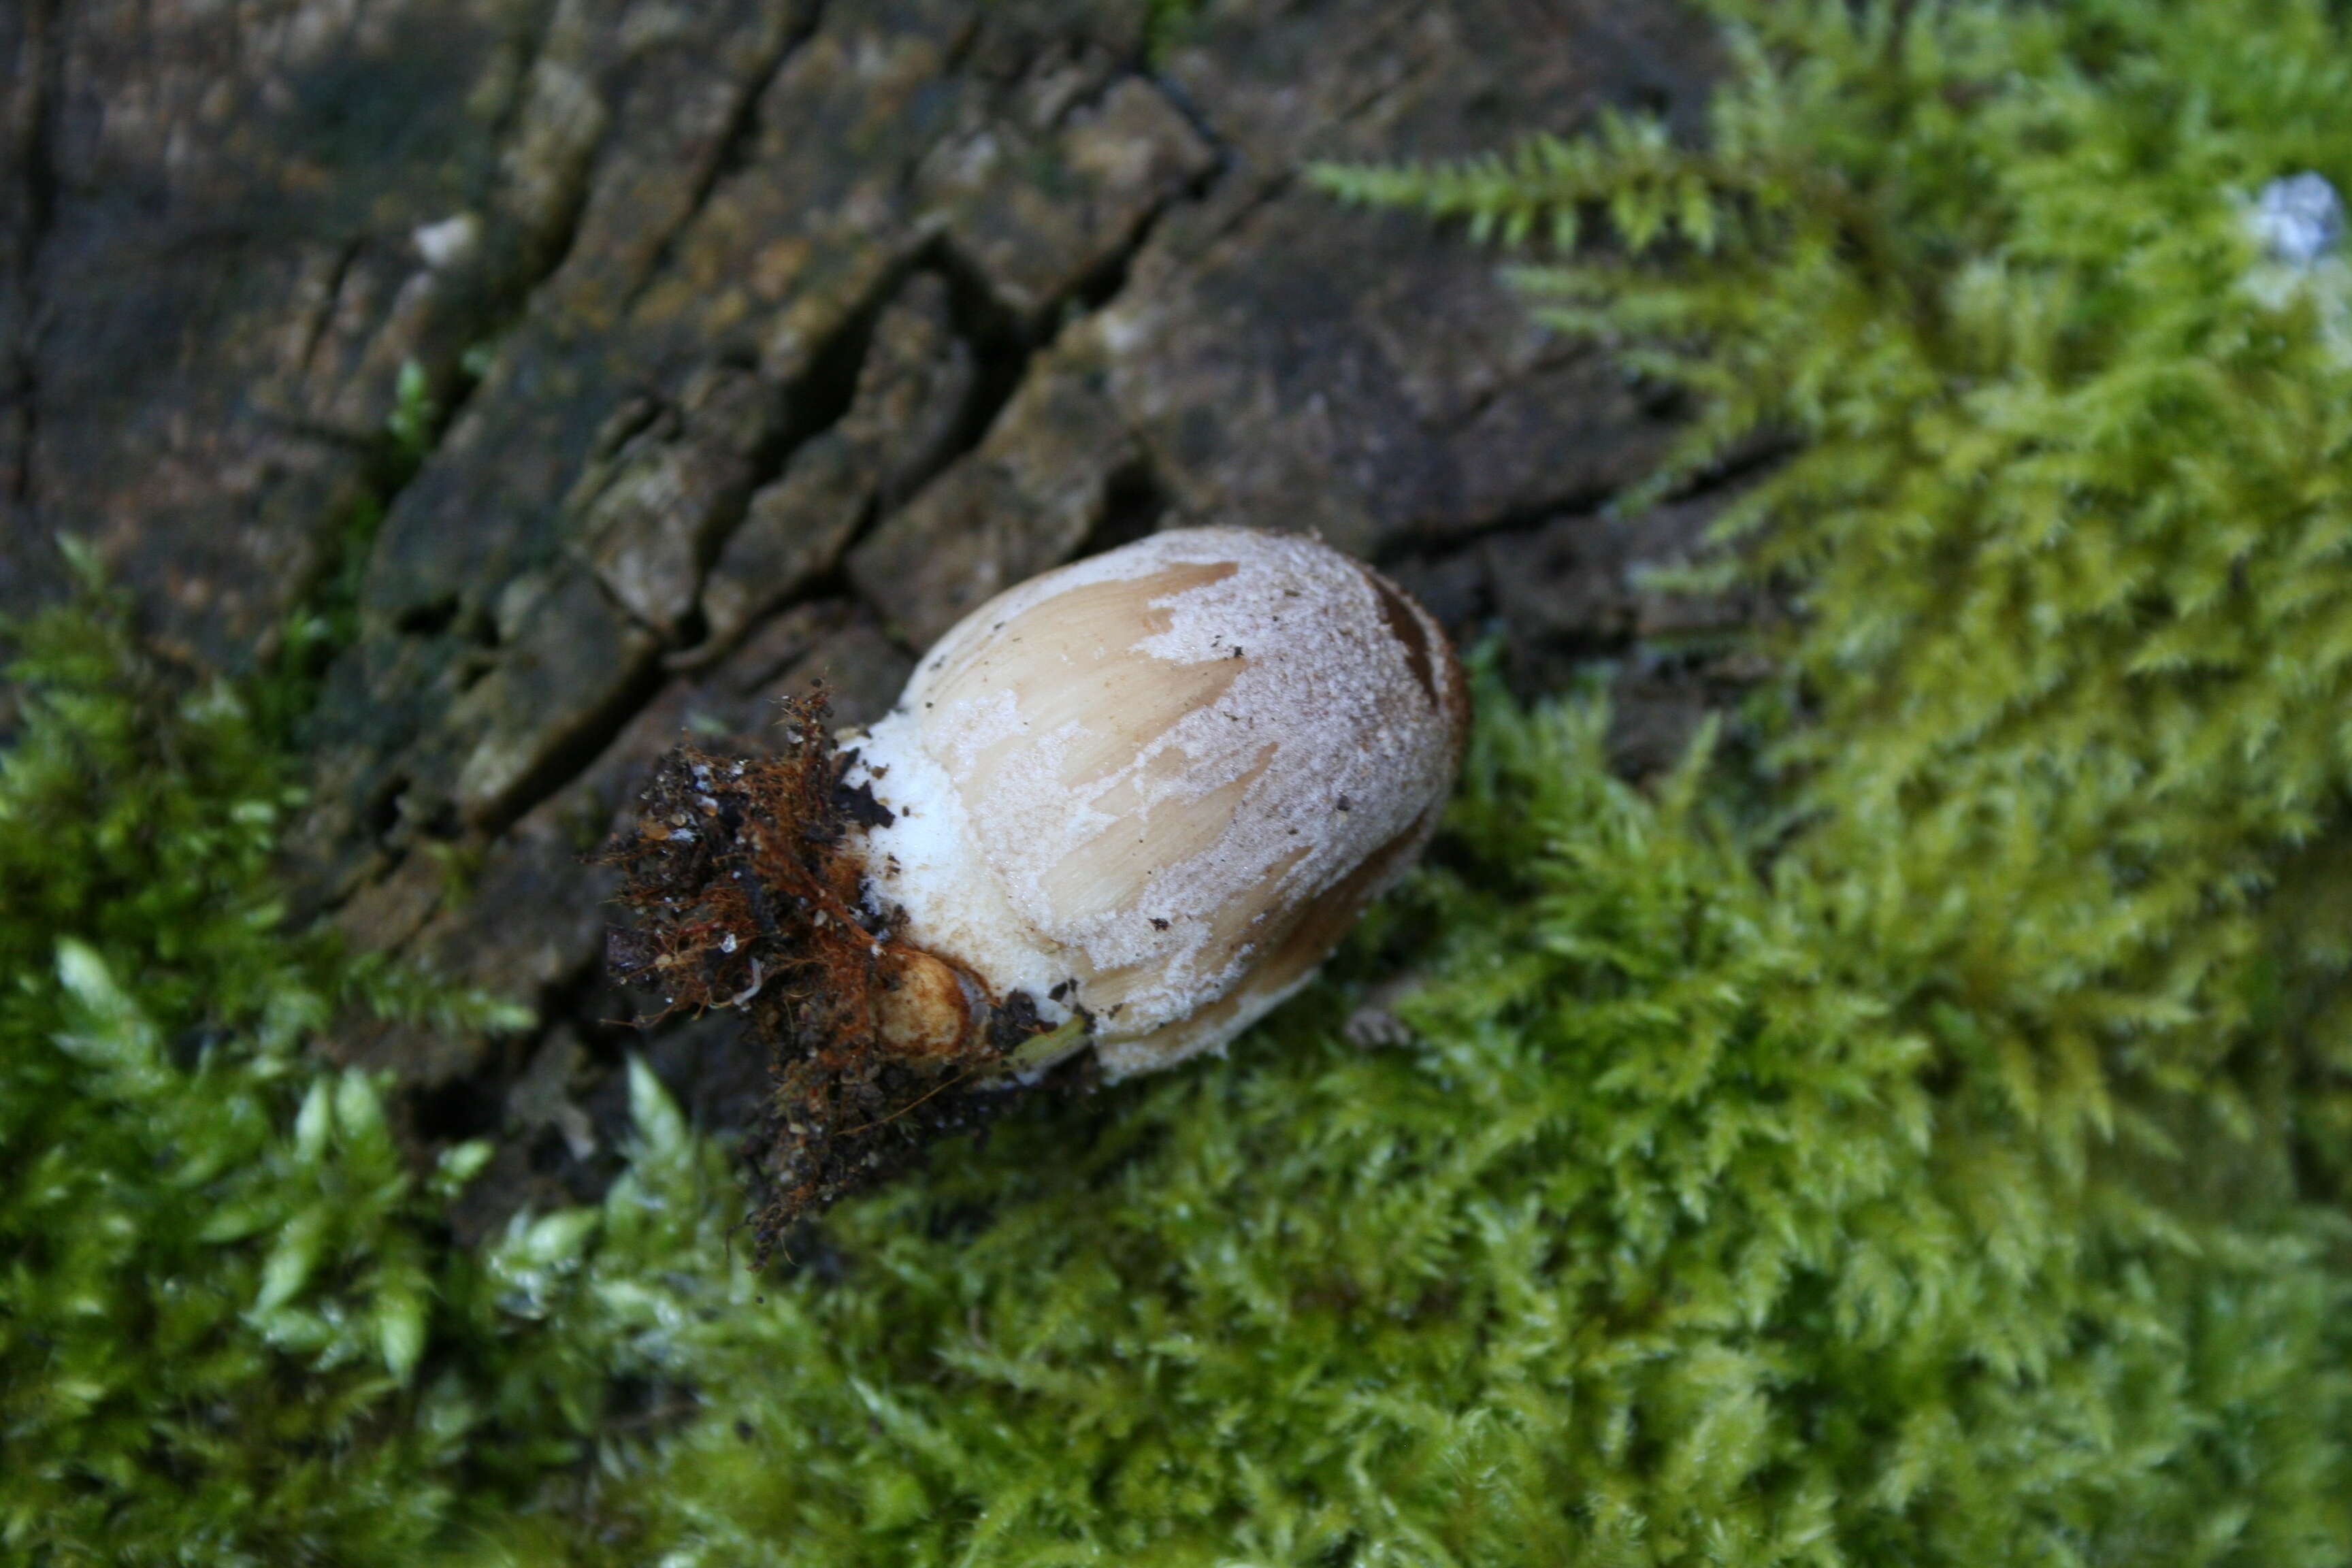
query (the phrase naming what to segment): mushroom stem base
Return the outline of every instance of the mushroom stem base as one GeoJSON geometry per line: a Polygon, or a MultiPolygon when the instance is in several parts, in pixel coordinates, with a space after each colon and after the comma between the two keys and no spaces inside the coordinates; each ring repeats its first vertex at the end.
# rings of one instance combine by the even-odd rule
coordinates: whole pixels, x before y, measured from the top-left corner
{"type": "Polygon", "coordinates": [[[848,761],[827,731],[823,693],[793,703],[783,716],[784,750],[773,758],[734,759],[681,747],[661,757],[638,803],[637,821],[598,857],[625,875],[618,900],[635,918],[607,933],[607,967],[614,978],[663,998],[646,1026],[677,1013],[736,1007],[769,1057],[770,1092],[762,1123],[746,1145],[762,1201],[752,1223],[761,1261],[796,1222],[913,1163],[938,1135],[973,1129],[1013,1100],[1006,1085],[1066,1041],[1049,1030],[1025,993],[997,996],[964,967],[901,940],[899,918],[878,922],[862,910],[863,827],[888,818],[869,792],[843,785],[848,761]]]}

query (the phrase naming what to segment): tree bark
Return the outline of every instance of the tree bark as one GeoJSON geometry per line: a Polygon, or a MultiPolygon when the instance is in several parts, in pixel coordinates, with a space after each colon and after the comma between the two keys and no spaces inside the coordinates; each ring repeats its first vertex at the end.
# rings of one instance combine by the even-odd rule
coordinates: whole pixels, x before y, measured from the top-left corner
{"type": "MultiPolygon", "coordinates": [[[[775,698],[825,679],[842,721],[878,714],[925,644],[985,595],[1050,564],[1161,526],[1216,521],[1307,531],[1387,566],[1465,633],[1499,622],[1531,680],[1737,613],[1643,593],[1636,569],[1693,546],[1706,501],[1622,523],[1601,507],[1657,458],[1673,416],[1595,351],[1538,327],[1476,248],[1417,219],[1339,210],[1296,177],[1309,161],[1459,157],[1617,108],[1660,110],[1695,135],[1712,56],[1706,25],[1661,0],[1214,0],[1154,48],[1144,0],[25,0],[0,11],[0,610],[58,594],[58,532],[89,540],[132,593],[154,647],[192,668],[244,673],[279,655],[291,618],[343,595],[353,615],[306,735],[315,800],[294,849],[301,886],[353,936],[533,1005],[550,1022],[522,1039],[346,1029],[335,1048],[411,1079],[439,1132],[506,1130],[509,1200],[538,1179],[590,1182],[620,1118],[617,1056],[639,1047],[708,1120],[733,1121],[757,1078],[706,1024],[642,1040],[609,1026],[626,1006],[595,978],[609,874],[578,859],[612,827],[652,756],[686,733],[752,744],[775,698]]],[[[1672,753],[1706,689],[1629,678],[1629,755],[1672,753]]]]}

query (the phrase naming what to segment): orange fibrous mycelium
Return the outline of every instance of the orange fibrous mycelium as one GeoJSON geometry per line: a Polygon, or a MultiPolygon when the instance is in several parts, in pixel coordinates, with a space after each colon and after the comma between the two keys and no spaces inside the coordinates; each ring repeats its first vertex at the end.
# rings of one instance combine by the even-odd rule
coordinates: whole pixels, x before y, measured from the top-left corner
{"type": "Polygon", "coordinates": [[[766,1111],[747,1149],[765,1195],[752,1226],[763,1258],[794,1222],[911,1163],[934,1137],[976,1126],[1018,1097],[1003,1086],[1006,1059],[1047,1027],[1022,992],[997,997],[966,967],[902,940],[903,916],[871,914],[863,902],[862,827],[891,820],[868,789],[842,782],[854,753],[840,752],[826,727],[823,692],[785,704],[779,755],[732,759],[682,746],[662,756],[640,798],[636,821],[598,858],[625,874],[617,900],[635,920],[607,933],[606,966],[616,980],[657,994],[663,1005],[648,1023],[685,1011],[739,1008],[769,1054],[771,1084],[766,1111]]]}

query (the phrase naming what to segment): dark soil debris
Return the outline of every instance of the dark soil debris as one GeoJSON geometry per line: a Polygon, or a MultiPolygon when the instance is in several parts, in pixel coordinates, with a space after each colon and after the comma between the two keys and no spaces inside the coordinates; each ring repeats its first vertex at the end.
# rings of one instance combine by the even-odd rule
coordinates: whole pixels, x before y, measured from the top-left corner
{"type": "MultiPolygon", "coordinates": [[[[873,917],[860,904],[862,828],[893,820],[866,787],[843,788],[846,762],[825,726],[828,708],[821,691],[790,703],[782,723],[787,748],[774,759],[729,758],[682,746],[660,757],[639,801],[636,820],[598,858],[625,871],[619,900],[635,920],[607,932],[606,963],[614,978],[662,998],[651,1023],[682,1010],[738,1007],[770,1059],[770,1094],[761,1124],[746,1142],[759,1208],[751,1220],[761,1263],[795,1223],[915,1163],[936,1137],[976,1129],[1025,1095],[1024,1089],[984,1087],[1006,1056],[1046,1027],[1024,993],[972,1004],[983,1014],[919,1049],[908,1047],[892,1001],[916,994],[909,977],[946,962],[898,942],[892,920],[873,917]]],[[[969,996],[987,996],[978,979],[952,964],[969,996]]]]}

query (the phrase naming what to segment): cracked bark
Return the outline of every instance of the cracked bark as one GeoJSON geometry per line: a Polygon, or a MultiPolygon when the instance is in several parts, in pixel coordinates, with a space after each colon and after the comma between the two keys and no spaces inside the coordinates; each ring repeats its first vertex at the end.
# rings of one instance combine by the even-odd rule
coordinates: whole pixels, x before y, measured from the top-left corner
{"type": "MultiPolygon", "coordinates": [[[[0,611],[25,607],[55,591],[60,576],[58,561],[41,528],[29,455],[36,437],[41,399],[33,344],[41,324],[35,278],[37,262],[53,218],[56,196],[52,151],[52,125],[58,62],[57,0],[30,0],[0,21],[0,56],[9,66],[0,83],[0,142],[7,151],[0,175],[0,611]]],[[[6,728],[5,709],[0,709],[0,732],[6,728]]]]}
{"type": "Polygon", "coordinates": [[[706,1022],[636,1037],[594,970],[606,875],[576,858],[615,824],[646,763],[683,731],[754,747],[772,700],[824,678],[845,722],[879,713],[921,645],[996,586],[1159,525],[1217,521],[1306,529],[1396,568],[1460,629],[1500,621],[1529,682],[1668,640],[1704,686],[1715,622],[1643,595],[1637,567],[1687,549],[1693,511],[1628,532],[1594,509],[1643,469],[1669,425],[1597,361],[1535,330],[1470,247],[1417,222],[1336,210],[1294,179],[1308,159],[1457,155],[1630,103],[1692,113],[1709,66],[1704,28],[1663,0],[1603,8],[1560,0],[1213,0],[1173,58],[1145,66],[1143,0],[384,0],[350,25],[328,0],[145,5],[146,47],[127,46],[135,0],[16,9],[6,124],[55,199],[0,198],[10,261],[0,313],[16,467],[0,506],[38,494],[42,522],[87,533],[133,590],[153,638],[195,664],[247,666],[369,504],[385,509],[360,574],[360,635],[330,668],[308,738],[317,807],[291,847],[308,897],[352,935],[546,1009],[548,1029],[516,1041],[344,1028],[335,1048],[474,1105],[574,1177],[610,1159],[622,1052],[638,1048],[722,1120],[741,1089],[723,1033],[706,1022]],[[409,363],[443,411],[413,477],[388,488],[386,421],[409,363]]]}

